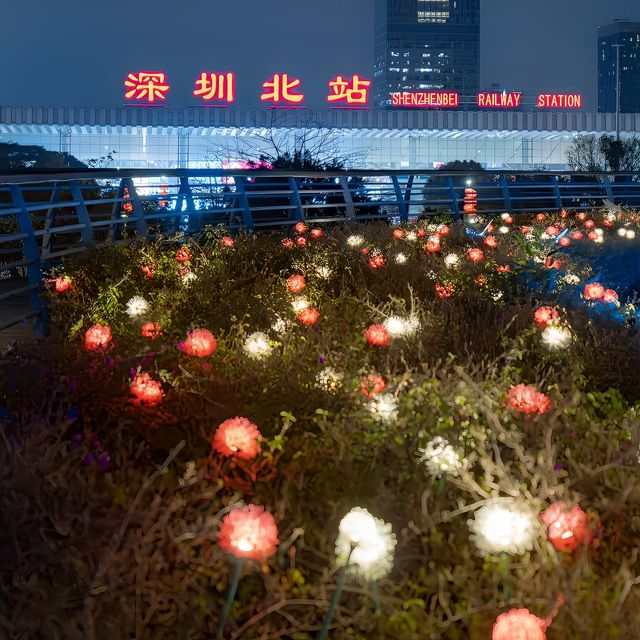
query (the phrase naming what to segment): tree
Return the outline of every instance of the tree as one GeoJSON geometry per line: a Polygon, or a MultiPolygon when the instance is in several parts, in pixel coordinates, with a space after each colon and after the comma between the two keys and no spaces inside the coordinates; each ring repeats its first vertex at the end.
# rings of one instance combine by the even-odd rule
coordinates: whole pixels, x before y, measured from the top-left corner
{"type": "Polygon", "coordinates": [[[566,155],[568,164],[575,171],[599,172],[604,171],[611,171],[636,172],[640,171],[640,138],[635,136],[618,141],[615,137],[607,134],[599,136],[591,134],[582,134],[574,137],[566,155]]]}
{"type": "Polygon", "coordinates": [[[63,152],[50,151],[41,146],[33,145],[24,145],[13,143],[0,143],[0,171],[5,170],[44,168],[61,168],[65,167],[74,168],[86,168],[86,165],[69,153],[63,152]]]}

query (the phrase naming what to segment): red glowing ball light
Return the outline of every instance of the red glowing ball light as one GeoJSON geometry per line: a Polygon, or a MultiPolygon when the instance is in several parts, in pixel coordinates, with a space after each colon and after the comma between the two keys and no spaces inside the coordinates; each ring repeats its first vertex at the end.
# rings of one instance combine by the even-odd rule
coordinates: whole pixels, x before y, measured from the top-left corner
{"type": "Polygon", "coordinates": [[[535,220],[538,222],[542,222],[545,220],[546,216],[545,214],[541,213],[540,213],[535,216],[535,220]]]}
{"type": "Polygon", "coordinates": [[[162,388],[161,382],[155,380],[147,373],[141,373],[136,376],[131,383],[130,388],[131,393],[134,397],[134,402],[138,404],[146,404],[152,406],[161,403],[164,395],[162,388]]]}
{"type": "Polygon", "coordinates": [[[618,294],[615,290],[611,289],[605,289],[601,298],[599,299],[603,302],[608,303],[617,303],[619,298],[618,294]]]}
{"type": "Polygon", "coordinates": [[[181,348],[187,355],[199,357],[206,357],[214,353],[217,347],[217,342],[213,334],[208,329],[194,329],[189,331],[188,335],[181,348]]]}
{"type": "Polygon", "coordinates": [[[316,239],[320,238],[324,236],[324,233],[322,229],[318,228],[315,228],[310,231],[310,236],[315,239],[316,239]]]}
{"type": "Polygon", "coordinates": [[[511,272],[510,265],[506,264],[500,264],[502,265],[497,265],[496,270],[499,273],[507,273],[511,272]]]}
{"type": "Polygon", "coordinates": [[[581,240],[584,238],[584,234],[582,232],[578,231],[575,231],[571,233],[571,238],[575,240],[581,240]]]}
{"type": "Polygon", "coordinates": [[[444,284],[436,283],[435,288],[436,293],[440,299],[447,299],[453,297],[454,290],[452,286],[448,284],[444,284]]]}
{"type": "Polygon", "coordinates": [[[599,235],[595,230],[588,233],[588,239],[595,242],[599,240],[599,235]]]}
{"type": "Polygon", "coordinates": [[[600,284],[596,282],[594,283],[590,283],[585,285],[583,293],[583,296],[585,299],[593,301],[601,299],[604,295],[606,289],[600,284]]]}
{"type": "Polygon", "coordinates": [[[378,374],[370,374],[361,377],[360,385],[360,389],[363,395],[368,398],[371,398],[387,389],[387,383],[385,378],[378,374]]]}
{"type": "Polygon", "coordinates": [[[522,413],[528,416],[535,413],[542,414],[546,413],[552,409],[552,403],[549,397],[542,393],[532,386],[523,384],[520,384],[509,389],[507,393],[506,400],[507,405],[517,412],[522,413]]]}
{"type": "Polygon", "coordinates": [[[402,239],[405,235],[405,233],[403,229],[398,228],[393,230],[392,235],[395,239],[402,239]]]}
{"type": "Polygon", "coordinates": [[[488,247],[493,249],[497,247],[498,246],[498,242],[495,236],[488,235],[483,241],[483,244],[488,247]]]}
{"type": "Polygon", "coordinates": [[[244,507],[234,509],[224,517],[220,525],[218,537],[218,543],[223,550],[239,559],[249,559],[263,563],[276,553],[279,540],[277,528],[273,516],[261,506],[250,504],[244,507]]]}
{"type": "Polygon", "coordinates": [[[260,452],[259,441],[263,438],[257,426],[245,417],[235,417],[224,421],[217,428],[212,441],[212,450],[224,456],[233,456],[247,460],[252,459],[260,452]]]}
{"type": "Polygon", "coordinates": [[[469,260],[473,262],[480,262],[485,258],[484,253],[481,249],[477,248],[472,248],[467,252],[466,257],[469,260]]]}
{"type": "Polygon", "coordinates": [[[416,236],[419,238],[426,236],[426,230],[424,229],[418,229],[416,233],[416,236]]]}
{"type": "Polygon", "coordinates": [[[361,248],[360,253],[363,255],[368,255],[370,252],[369,248],[366,247],[362,249],[361,248]]]}
{"type": "Polygon", "coordinates": [[[584,212],[581,212],[577,213],[577,218],[582,221],[583,221],[587,218],[587,214],[584,212]]]}
{"type": "Polygon", "coordinates": [[[294,275],[289,277],[287,281],[287,287],[288,291],[295,294],[299,293],[304,290],[306,286],[306,282],[304,276],[300,275],[294,275]]]}
{"type": "Polygon", "coordinates": [[[549,540],[558,552],[572,553],[580,546],[590,545],[594,540],[594,533],[589,525],[589,516],[577,505],[570,509],[564,503],[556,502],[540,514],[541,521],[548,527],[547,534],[549,540]]]}
{"type": "Polygon", "coordinates": [[[602,220],[601,224],[605,227],[609,228],[613,227],[613,223],[612,221],[605,218],[605,219],[602,220]]]}
{"type": "Polygon", "coordinates": [[[320,312],[313,308],[309,307],[304,309],[303,309],[298,313],[297,318],[301,323],[308,326],[315,325],[318,321],[320,317],[320,312]]]}
{"type": "Polygon", "coordinates": [[[503,222],[506,224],[513,224],[513,217],[510,215],[508,215],[503,218],[503,222]]]}
{"type": "Polygon", "coordinates": [[[595,226],[595,222],[592,220],[586,220],[584,224],[585,228],[589,229],[593,229],[595,226]]]}
{"type": "Polygon", "coordinates": [[[112,339],[112,334],[109,326],[94,325],[86,331],[84,341],[86,350],[97,350],[104,349],[108,346],[112,339]]]}
{"type": "Polygon", "coordinates": [[[155,269],[151,266],[147,265],[143,265],[141,268],[142,272],[144,273],[147,278],[153,278],[155,273],[155,269]]]}
{"type": "Polygon", "coordinates": [[[372,269],[383,268],[386,264],[386,259],[384,255],[380,253],[375,253],[369,260],[369,265],[372,269]]]}
{"type": "Polygon", "coordinates": [[[474,283],[478,285],[479,286],[486,286],[488,281],[486,277],[482,275],[478,275],[474,280],[474,283]]]}
{"type": "Polygon", "coordinates": [[[571,241],[567,236],[563,237],[558,241],[560,246],[565,247],[567,247],[571,245],[571,241]]]}
{"type": "Polygon", "coordinates": [[[305,237],[301,236],[297,238],[296,243],[299,246],[306,246],[307,244],[307,240],[305,237]]]}
{"type": "Polygon", "coordinates": [[[427,241],[425,248],[428,253],[438,253],[441,249],[440,239],[439,236],[430,236],[427,241]]]}
{"type": "Polygon", "coordinates": [[[184,277],[190,273],[191,273],[192,269],[191,268],[188,264],[181,264],[179,267],[177,272],[179,277],[184,277]]]}
{"type": "Polygon", "coordinates": [[[307,231],[308,227],[304,222],[298,222],[294,227],[295,231],[299,234],[303,234],[307,231]]]}
{"type": "Polygon", "coordinates": [[[282,245],[287,248],[290,248],[294,246],[294,242],[292,239],[288,238],[284,238],[281,242],[282,245]]]}
{"type": "Polygon", "coordinates": [[[61,293],[66,291],[70,289],[72,285],[71,280],[67,277],[57,277],[59,278],[52,279],[47,282],[55,284],[55,288],[56,292],[61,293]]]}
{"type": "Polygon", "coordinates": [[[143,324],[141,328],[141,335],[150,339],[154,340],[162,335],[162,331],[161,327],[158,323],[152,322],[148,322],[143,324]]]}
{"type": "Polygon", "coordinates": [[[442,236],[449,236],[450,234],[450,228],[446,224],[442,224],[438,227],[437,232],[442,236]]]}
{"type": "Polygon", "coordinates": [[[385,347],[390,344],[390,336],[383,324],[373,324],[365,331],[365,336],[370,346],[385,347]]]}
{"type": "Polygon", "coordinates": [[[537,309],[534,313],[534,322],[540,329],[544,329],[550,324],[557,322],[560,318],[559,314],[557,310],[551,307],[547,306],[542,306],[537,309]]]}
{"type": "Polygon", "coordinates": [[[532,227],[528,226],[521,226],[521,231],[523,234],[527,234],[531,232],[532,231],[532,227]]]}
{"type": "Polygon", "coordinates": [[[228,236],[226,236],[221,239],[221,245],[226,248],[234,248],[235,246],[235,241],[232,237],[228,236]]]}
{"type": "Polygon", "coordinates": [[[546,621],[536,616],[526,609],[512,609],[507,612],[500,614],[497,618],[492,631],[492,640],[546,640],[546,621]]]}
{"type": "Polygon", "coordinates": [[[179,262],[187,262],[191,260],[191,255],[188,247],[184,246],[177,251],[175,255],[175,259],[179,262]]]}
{"type": "Polygon", "coordinates": [[[560,232],[560,231],[559,227],[555,226],[548,226],[545,230],[545,234],[551,237],[553,237],[557,236],[560,232]]]}

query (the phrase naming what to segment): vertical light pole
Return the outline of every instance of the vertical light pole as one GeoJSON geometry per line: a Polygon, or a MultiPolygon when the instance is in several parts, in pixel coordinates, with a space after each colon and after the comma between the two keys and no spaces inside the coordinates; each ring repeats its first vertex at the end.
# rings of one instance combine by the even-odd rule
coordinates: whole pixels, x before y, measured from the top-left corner
{"type": "Polygon", "coordinates": [[[620,140],[620,47],[625,46],[621,44],[615,44],[611,46],[613,46],[616,50],[616,141],[619,142],[620,140]]]}

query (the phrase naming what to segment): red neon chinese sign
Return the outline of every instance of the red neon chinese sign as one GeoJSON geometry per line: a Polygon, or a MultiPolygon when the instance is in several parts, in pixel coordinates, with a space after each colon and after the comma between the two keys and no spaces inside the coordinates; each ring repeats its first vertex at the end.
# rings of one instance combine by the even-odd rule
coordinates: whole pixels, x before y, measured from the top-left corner
{"type": "Polygon", "coordinates": [[[371,85],[371,81],[362,78],[356,74],[352,76],[351,80],[347,80],[341,75],[336,76],[333,80],[329,81],[328,86],[333,92],[327,96],[327,102],[332,103],[341,102],[348,105],[366,105],[368,101],[369,91],[371,85]]]}
{"type": "Polygon", "coordinates": [[[235,102],[235,74],[231,72],[225,74],[221,73],[213,73],[201,72],[200,77],[195,81],[196,88],[193,92],[194,96],[199,97],[203,100],[208,102],[213,100],[231,103],[235,102]]]}
{"type": "Polygon", "coordinates": [[[274,104],[286,103],[295,105],[301,103],[304,99],[304,94],[293,93],[293,89],[297,88],[301,83],[300,79],[296,78],[290,79],[288,74],[281,74],[275,73],[270,79],[264,82],[262,86],[265,92],[261,94],[260,99],[263,102],[270,102],[274,104]]]}
{"type": "Polygon", "coordinates": [[[166,74],[163,72],[144,72],[129,73],[123,85],[129,89],[125,94],[126,99],[133,99],[141,102],[152,103],[158,100],[166,101],[166,94],[170,89],[170,85],[166,83],[166,74]]]}
{"type": "Polygon", "coordinates": [[[406,91],[404,92],[396,92],[391,94],[392,106],[428,108],[451,108],[459,106],[460,101],[460,97],[457,92],[443,91],[406,91]]]}
{"type": "Polygon", "coordinates": [[[522,92],[479,92],[476,97],[476,103],[479,108],[498,108],[503,109],[516,108],[521,105],[522,97],[522,92]]]}
{"type": "Polygon", "coordinates": [[[582,94],[539,94],[537,101],[537,108],[548,108],[552,109],[556,108],[561,109],[578,109],[582,107],[582,94]]]}

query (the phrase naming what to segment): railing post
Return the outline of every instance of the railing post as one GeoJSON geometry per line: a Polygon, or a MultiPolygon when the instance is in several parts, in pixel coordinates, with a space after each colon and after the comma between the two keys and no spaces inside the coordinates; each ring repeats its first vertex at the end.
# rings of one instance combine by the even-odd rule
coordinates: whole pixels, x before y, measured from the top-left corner
{"type": "Polygon", "coordinates": [[[132,212],[134,215],[137,234],[146,239],[148,236],[148,229],[144,214],[144,210],[136,189],[132,178],[123,178],[123,185],[126,189],[129,195],[128,201],[132,204],[132,212]]]}
{"type": "Polygon", "coordinates": [[[25,259],[29,261],[27,268],[28,284],[35,287],[30,293],[30,307],[39,314],[38,330],[43,333],[46,329],[46,309],[40,296],[42,281],[42,271],[40,253],[29,212],[20,186],[12,184],[9,189],[14,205],[18,210],[17,219],[20,232],[26,236],[23,240],[23,250],[25,259]]]}
{"type": "Polygon", "coordinates": [[[54,226],[57,212],[59,207],[57,205],[61,190],[61,186],[60,182],[55,182],[50,199],[52,206],[47,212],[41,248],[41,259],[44,264],[48,259],[48,257],[51,252],[51,247],[53,232],[51,231],[54,226]]]}
{"type": "Polygon", "coordinates": [[[447,182],[449,190],[451,202],[451,210],[454,214],[458,220],[462,219],[460,212],[459,201],[455,189],[453,178],[450,174],[447,178],[447,182]]]}
{"type": "Polygon", "coordinates": [[[180,178],[180,184],[177,201],[177,207],[182,206],[182,202],[186,201],[187,205],[186,211],[182,212],[188,216],[188,231],[199,231],[201,228],[201,218],[197,217],[188,175],[182,175],[180,178]]]}
{"type": "Polygon", "coordinates": [[[77,202],[75,206],[79,223],[83,225],[83,229],[81,231],[81,241],[83,245],[91,245],[94,243],[93,230],[87,207],[84,201],[82,190],[76,180],[72,180],[69,184],[70,188],[70,193],[73,200],[77,202]]]}
{"type": "Polygon", "coordinates": [[[556,206],[556,208],[560,211],[563,209],[561,193],[559,183],[559,179],[557,175],[552,177],[552,181],[556,206]]]}
{"type": "Polygon", "coordinates": [[[401,222],[408,222],[408,208],[401,189],[398,178],[396,175],[391,176],[396,198],[399,213],[401,222]]]}
{"type": "Polygon", "coordinates": [[[615,204],[615,198],[614,198],[612,185],[608,174],[603,174],[602,179],[608,199],[615,204]]]}
{"type": "Polygon", "coordinates": [[[243,225],[247,232],[254,232],[254,222],[245,187],[245,176],[234,176],[234,181],[242,209],[242,213],[243,225]]]}
{"type": "MultiPolygon", "coordinates": [[[[122,202],[118,201],[113,203],[112,207],[111,220],[114,224],[109,225],[109,238],[111,242],[115,242],[118,238],[119,225],[117,221],[119,219],[122,209],[122,202]]],[[[124,179],[121,178],[116,196],[119,199],[124,199],[125,191],[124,179]]]]}
{"type": "Polygon", "coordinates": [[[355,210],[352,195],[349,186],[349,182],[347,176],[340,176],[339,179],[339,183],[341,187],[346,210],[346,217],[348,221],[353,221],[355,217],[355,210]]]}
{"type": "Polygon", "coordinates": [[[290,211],[294,212],[296,220],[301,221],[305,219],[303,206],[296,178],[290,176],[288,179],[291,195],[290,199],[291,205],[296,208],[290,211]]]}
{"type": "Polygon", "coordinates": [[[509,188],[504,174],[499,175],[499,184],[501,188],[502,192],[503,202],[506,212],[510,214],[512,213],[512,207],[509,188]]]}

